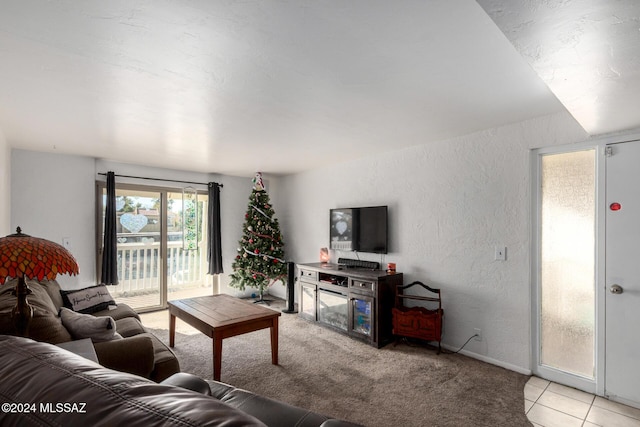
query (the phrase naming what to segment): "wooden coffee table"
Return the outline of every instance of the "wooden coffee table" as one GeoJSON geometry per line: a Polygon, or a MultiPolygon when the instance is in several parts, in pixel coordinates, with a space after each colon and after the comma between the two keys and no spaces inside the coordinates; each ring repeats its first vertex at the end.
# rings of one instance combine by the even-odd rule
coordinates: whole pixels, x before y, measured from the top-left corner
{"type": "Polygon", "coordinates": [[[215,295],[169,301],[170,323],[169,335],[170,347],[174,347],[176,316],[212,339],[213,343],[213,379],[219,381],[221,372],[222,339],[266,328],[271,328],[271,342],[272,364],[278,365],[278,318],[282,313],[224,294],[215,295]]]}

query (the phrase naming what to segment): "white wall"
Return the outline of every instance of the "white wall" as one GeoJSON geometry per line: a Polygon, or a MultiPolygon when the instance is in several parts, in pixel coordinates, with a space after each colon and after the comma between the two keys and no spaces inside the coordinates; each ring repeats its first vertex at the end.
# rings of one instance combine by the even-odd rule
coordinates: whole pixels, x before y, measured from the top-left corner
{"type": "Polygon", "coordinates": [[[5,236],[12,233],[10,226],[11,202],[11,149],[1,129],[0,130],[0,236],[5,236]]]}
{"type": "MultiPolygon", "coordinates": [[[[465,137],[410,148],[281,178],[274,187],[274,203],[279,206],[288,257],[298,263],[319,262],[319,248],[329,245],[328,209],[336,207],[389,205],[390,253],[384,256],[361,254],[361,259],[397,263],[397,269],[405,275],[405,283],[416,280],[429,282],[442,290],[444,317],[444,344],[457,348],[474,334],[474,328],[481,328],[484,338],[482,342],[472,341],[465,348],[476,357],[523,372],[530,370],[530,148],[577,142],[587,139],[587,135],[569,114],[559,114],[473,134],[465,137]],[[494,261],[495,245],[507,247],[507,262],[494,261]]],[[[354,257],[347,253],[332,253],[332,257],[354,257]]]]}
{"type": "Polygon", "coordinates": [[[62,244],[63,237],[70,239],[71,244],[70,251],[79,263],[79,272],[78,276],[58,275],[58,281],[66,288],[78,288],[95,284],[95,216],[94,163],[93,158],[27,151],[14,149],[12,153],[11,186],[11,226],[13,230],[19,225],[25,234],[43,238],[62,244]]]}

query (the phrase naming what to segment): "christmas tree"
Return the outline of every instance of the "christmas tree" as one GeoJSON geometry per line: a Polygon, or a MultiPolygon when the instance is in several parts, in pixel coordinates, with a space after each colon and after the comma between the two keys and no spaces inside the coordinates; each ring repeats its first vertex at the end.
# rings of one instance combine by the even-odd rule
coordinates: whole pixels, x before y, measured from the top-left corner
{"type": "Polygon", "coordinates": [[[263,296],[266,289],[274,283],[285,278],[287,274],[287,265],[284,259],[284,245],[278,222],[274,215],[274,211],[270,203],[268,194],[265,190],[261,173],[257,173],[253,180],[254,186],[250,197],[243,227],[243,235],[239,243],[238,253],[232,265],[234,272],[230,275],[231,279],[230,286],[243,290],[247,287],[258,289],[260,296],[259,301],[264,301],[263,296]]]}

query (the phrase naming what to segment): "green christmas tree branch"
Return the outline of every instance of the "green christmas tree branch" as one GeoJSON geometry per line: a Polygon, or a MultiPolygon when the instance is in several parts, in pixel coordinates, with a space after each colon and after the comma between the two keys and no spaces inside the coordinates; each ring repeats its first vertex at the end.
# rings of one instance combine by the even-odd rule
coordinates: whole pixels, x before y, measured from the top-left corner
{"type": "Polygon", "coordinates": [[[265,234],[261,234],[254,231],[250,231],[249,233],[253,236],[259,237],[272,240],[273,241],[277,241],[277,239],[271,236],[265,234]]]}
{"type": "Polygon", "coordinates": [[[262,257],[266,257],[273,260],[276,260],[281,263],[285,263],[286,261],[280,258],[279,258],[269,255],[261,253],[258,253],[252,252],[245,248],[242,249],[249,255],[258,257],[258,256],[262,257]]]}

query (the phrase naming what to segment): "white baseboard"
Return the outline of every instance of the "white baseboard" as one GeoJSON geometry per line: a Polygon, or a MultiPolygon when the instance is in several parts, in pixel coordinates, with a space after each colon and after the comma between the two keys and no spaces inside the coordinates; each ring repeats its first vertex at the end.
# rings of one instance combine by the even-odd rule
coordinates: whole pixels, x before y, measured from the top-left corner
{"type": "MultiPolygon", "coordinates": [[[[479,354],[465,350],[461,350],[459,353],[472,358],[494,365],[525,375],[532,375],[532,370],[524,368],[479,354]]],[[[450,351],[455,351],[458,349],[443,344],[442,347],[450,351]]]]}

